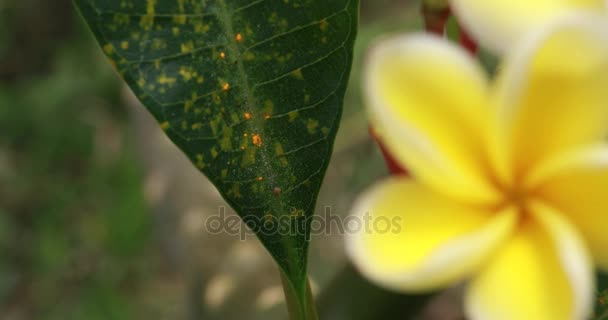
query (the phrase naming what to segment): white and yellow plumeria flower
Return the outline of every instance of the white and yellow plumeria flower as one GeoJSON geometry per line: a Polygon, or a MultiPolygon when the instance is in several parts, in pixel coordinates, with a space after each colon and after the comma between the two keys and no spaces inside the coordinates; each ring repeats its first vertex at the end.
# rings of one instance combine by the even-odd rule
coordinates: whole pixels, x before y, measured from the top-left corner
{"type": "Polygon", "coordinates": [[[468,32],[482,44],[497,52],[501,53],[512,47],[517,40],[527,33],[552,19],[579,11],[591,11],[608,13],[608,0],[450,0],[452,8],[462,24],[466,27],[468,32]]]}
{"type": "Polygon", "coordinates": [[[556,320],[585,319],[592,309],[594,288],[594,265],[608,271],[608,144],[605,139],[608,135],[608,21],[600,16],[582,16],[556,22],[529,36],[507,59],[495,82],[488,81],[483,71],[467,53],[438,38],[426,35],[414,35],[389,39],[379,43],[369,57],[365,88],[373,124],[380,131],[380,137],[395,157],[410,170],[415,179],[391,178],[378,184],[362,196],[353,209],[355,215],[369,214],[374,221],[401,221],[401,231],[369,228],[347,236],[347,251],[362,273],[379,284],[392,289],[407,291],[432,290],[470,280],[466,296],[466,311],[472,319],[556,320]]]}

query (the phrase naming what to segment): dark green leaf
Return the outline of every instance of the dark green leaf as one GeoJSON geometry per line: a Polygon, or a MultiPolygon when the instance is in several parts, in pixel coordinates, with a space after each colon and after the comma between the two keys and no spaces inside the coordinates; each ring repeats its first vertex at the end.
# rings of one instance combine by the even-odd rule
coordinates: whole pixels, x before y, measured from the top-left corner
{"type": "Polygon", "coordinates": [[[600,272],[597,277],[598,287],[598,294],[596,304],[596,313],[595,320],[608,320],[608,274],[600,272]]]}
{"type": "Polygon", "coordinates": [[[170,138],[216,186],[227,201],[256,232],[289,279],[299,296],[306,293],[307,234],[317,195],[328,163],[341,114],[344,93],[349,75],[358,20],[358,0],[74,0],[111,62],[138,97],[159,122],[170,138]]]}

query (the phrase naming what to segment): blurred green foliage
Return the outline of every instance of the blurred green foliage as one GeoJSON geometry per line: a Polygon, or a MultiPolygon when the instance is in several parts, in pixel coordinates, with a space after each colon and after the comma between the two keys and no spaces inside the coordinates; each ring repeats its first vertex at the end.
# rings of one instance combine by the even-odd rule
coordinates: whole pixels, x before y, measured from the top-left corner
{"type": "Polygon", "coordinates": [[[137,165],[125,128],[126,113],[120,102],[120,82],[102,60],[80,21],[73,16],[70,1],[3,1],[0,7],[0,319],[133,319],[137,308],[133,297],[146,273],[146,251],[150,235],[150,224],[142,194],[140,169],[137,165]]]}
{"type": "MultiPolygon", "coordinates": [[[[178,299],[180,294],[154,291],[162,263],[154,243],[154,229],[143,198],[141,164],[136,161],[132,132],[128,132],[126,109],[121,94],[122,83],[104,60],[90,33],[75,12],[70,0],[0,0],[0,319],[156,319],[178,299]]],[[[397,30],[410,20],[401,18],[405,12],[397,12],[388,19],[384,13],[402,1],[396,0],[363,1],[364,24],[369,26],[360,38],[357,50],[361,54],[371,39],[387,29],[397,30]],[[380,24],[371,21],[388,21],[380,24]]],[[[344,139],[338,150],[350,169],[361,174],[347,175],[362,187],[373,180],[367,176],[386,171],[379,155],[374,162],[358,161],[367,166],[360,171],[355,164],[359,158],[369,159],[370,143],[352,153],[352,139],[344,139]]],[[[345,110],[347,124],[343,128],[346,136],[356,135],[368,140],[367,123],[361,111],[358,81],[354,79],[345,110]]],[[[200,301],[200,289],[194,283],[192,299],[200,301]]],[[[354,67],[357,79],[362,62],[360,55],[354,67]]]]}

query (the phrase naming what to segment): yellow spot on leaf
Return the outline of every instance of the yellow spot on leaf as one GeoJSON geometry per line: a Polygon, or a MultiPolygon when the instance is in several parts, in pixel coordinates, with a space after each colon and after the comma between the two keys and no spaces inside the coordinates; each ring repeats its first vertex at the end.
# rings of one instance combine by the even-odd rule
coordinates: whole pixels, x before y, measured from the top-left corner
{"type": "Polygon", "coordinates": [[[200,169],[204,169],[205,165],[204,160],[204,158],[202,154],[197,154],[196,157],[196,166],[200,169]]]}
{"type": "Polygon", "coordinates": [[[239,122],[240,120],[240,118],[238,114],[233,112],[231,112],[230,115],[230,117],[233,123],[239,122]]]}
{"type": "Polygon", "coordinates": [[[222,151],[228,151],[232,150],[233,146],[232,145],[232,140],[233,128],[226,125],[224,125],[222,133],[222,137],[220,141],[220,146],[222,151]]]}
{"type": "Polygon", "coordinates": [[[140,26],[146,30],[150,30],[154,23],[155,8],[157,0],[146,0],[146,12],[147,14],[141,17],[140,22],[140,26]]]}
{"type": "Polygon", "coordinates": [[[288,114],[288,118],[289,122],[294,122],[297,117],[299,116],[299,112],[297,111],[290,111],[288,114]]]}
{"type": "Polygon", "coordinates": [[[246,61],[250,61],[255,60],[255,55],[250,51],[248,51],[243,54],[243,59],[246,61]]]}
{"type": "Polygon", "coordinates": [[[149,13],[140,17],[140,27],[141,27],[145,30],[149,30],[153,27],[154,23],[154,13],[149,13]]]}
{"type": "Polygon", "coordinates": [[[328,136],[328,135],[330,131],[331,130],[327,127],[322,127],[321,129],[321,133],[322,132],[324,136],[328,136]]]}
{"type": "Polygon", "coordinates": [[[311,96],[308,94],[307,93],[304,97],[304,102],[307,104],[310,102],[311,96]]]}
{"type": "Polygon", "coordinates": [[[186,82],[192,79],[193,75],[192,72],[183,67],[181,67],[179,72],[180,74],[186,82]]]}
{"type": "Polygon", "coordinates": [[[217,135],[218,133],[219,126],[221,121],[223,121],[222,118],[221,114],[218,114],[218,116],[210,121],[209,124],[211,128],[214,135],[217,135]]]}
{"type": "Polygon", "coordinates": [[[193,106],[193,102],[191,101],[186,101],[184,104],[184,112],[187,113],[190,111],[193,106]]]}
{"type": "Polygon", "coordinates": [[[241,167],[245,168],[246,167],[254,164],[255,162],[255,156],[257,149],[258,148],[246,148],[244,152],[243,151],[243,155],[241,163],[241,167]]]}
{"type": "Polygon", "coordinates": [[[114,14],[114,17],[113,22],[120,26],[129,24],[130,22],[130,16],[126,14],[120,13],[116,13],[118,14],[114,14]]]}
{"type": "Polygon", "coordinates": [[[192,41],[187,41],[189,42],[182,43],[181,46],[181,52],[184,53],[188,53],[193,51],[194,49],[194,45],[192,41]]]}
{"type": "Polygon", "coordinates": [[[272,100],[269,99],[264,102],[264,105],[261,111],[265,118],[268,116],[271,116],[274,112],[274,104],[272,100]]]}
{"type": "Polygon", "coordinates": [[[273,55],[277,62],[281,64],[285,64],[285,63],[293,58],[293,53],[287,53],[283,55],[278,52],[274,52],[274,54],[273,55]]]}
{"type": "Polygon", "coordinates": [[[240,185],[235,183],[232,187],[231,192],[232,193],[234,197],[239,198],[243,197],[240,191],[240,185]]]}
{"type": "Polygon", "coordinates": [[[308,119],[307,125],[307,129],[309,133],[310,134],[314,134],[316,131],[318,127],[319,123],[317,120],[313,119],[308,119]]]}
{"type": "Polygon", "coordinates": [[[181,25],[185,24],[187,19],[186,15],[180,14],[182,15],[176,15],[173,17],[173,21],[178,24],[182,24],[181,25]]]}
{"type": "Polygon", "coordinates": [[[320,30],[324,32],[328,30],[329,25],[328,21],[325,19],[324,19],[320,22],[319,26],[320,30]]]}
{"type": "Polygon", "coordinates": [[[202,22],[196,22],[194,25],[194,31],[197,33],[203,33],[207,32],[210,28],[211,27],[207,24],[203,24],[202,22]]]}
{"type": "Polygon", "coordinates": [[[295,78],[299,80],[304,80],[304,76],[303,76],[301,68],[300,68],[296,70],[291,73],[291,75],[295,78]]]}
{"type": "Polygon", "coordinates": [[[155,8],[157,0],[146,0],[146,10],[147,14],[155,14],[155,8]]]}
{"type": "Polygon", "coordinates": [[[168,84],[170,85],[175,83],[176,82],[176,78],[172,77],[167,77],[166,75],[162,74],[163,75],[159,76],[157,80],[159,84],[168,84]]]}
{"type": "Polygon", "coordinates": [[[275,146],[275,152],[276,154],[279,158],[279,160],[282,166],[287,166],[288,164],[287,158],[284,155],[285,153],[281,143],[276,143],[275,146]]]}
{"type": "Polygon", "coordinates": [[[105,52],[107,54],[112,54],[114,51],[114,46],[111,44],[109,43],[103,46],[104,53],[105,52]]]}

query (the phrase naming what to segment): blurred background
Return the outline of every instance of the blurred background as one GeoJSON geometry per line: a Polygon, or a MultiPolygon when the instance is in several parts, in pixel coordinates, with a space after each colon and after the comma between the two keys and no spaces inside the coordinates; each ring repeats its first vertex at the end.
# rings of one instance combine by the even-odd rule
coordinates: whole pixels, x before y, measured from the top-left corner
{"type": "MultiPolygon", "coordinates": [[[[134,98],[111,68],[69,0],[0,0],[0,320],[57,319],[286,319],[286,310],[277,270],[270,257],[255,239],[240,241],[238,236],[206,234],[204,228],[205,217],[215,214],[224,203],[212,186],[165,137],[151,117],[134,98]]],[[[347,95],[343,120],[335,151],[318,204],[319,212],[331,205],[333,214],[346,215],[357,193],[388,173],[379,151],[369,135],[362,108],[358,82],[362,57],[370,41],[380,34],[421,28],[418,2],[403,0],[363,0],[361,25],[351,85],[347,95]]],[[[312,237],[310,270],[314,291],[338,290],[342,303],[368,310],[374,299],[400,305],[400,299],[347,276],[354,274],[345,261],[341,236],[333,234],[312,237]],[[374,298],[361,298],[364,292],[375,294],[374,298]]],[[[436,308],[449,316],[426,314],[425,319],[459,319],[458,300],[445,298],[442,307],[436,308]]],[[[332,315],[326,319],[339,319],[342,308],[336,302],[336,307],[320,310],[332,315]]],[[[385,309],[396,319],[410,317],[385,309]]]]}

